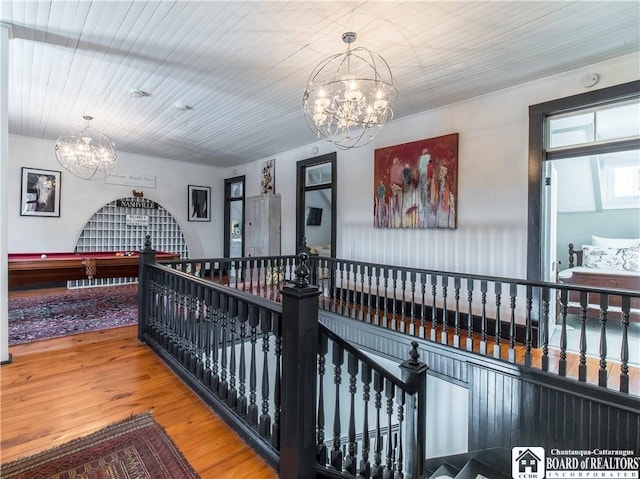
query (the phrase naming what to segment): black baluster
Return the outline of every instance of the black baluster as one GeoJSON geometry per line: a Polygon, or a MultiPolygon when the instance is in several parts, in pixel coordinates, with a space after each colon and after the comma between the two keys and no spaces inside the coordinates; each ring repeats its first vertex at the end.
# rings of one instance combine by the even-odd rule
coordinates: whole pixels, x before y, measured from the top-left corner
{"type": "Polygon", "coordinates": [[[406,273],[405,269],[400,271],[401,279],[401,294],[402,298],[401,305],[401,319],[400,326],[399,330],[404,333],[406,330],[406,273]]]}
{"type": "Polygon", "coordinates": [[[260,417],[260,435],[265,438],[270,435],[271,425],[271,419],[269,415],[269,367],[268,360],[270,347],[269,344],[269,333],[271,332],[272,324],[272,318],[270,313],[265,310],[261,310],[261,331],[263,334],[263,343],[262,347],[263,353],[263,370],[261,387],[262,395],[262,413],[260,417]]]}
{"type": "Polygon", "coordinates": [[[510,317],[509,340],[509,353],[508,360],[511,362],[515,362],[515,349],[516,337],[515,316],[517,289],[517,284],[510,284],[510,317]]]}
{"type": "Polygon", "coordinates": [[[442,296],[443,300],[442,315],[442,321],[441,344],[448,344],[448,311],[447,306],[448,284],[448,277],[443,275],[441,285],[442,283],[442,296]]]}
{"type": "Polygon", "coordinates": [[[417,276],[415,271],[411,271],[410,274],[411,301],[410,321],[410,325],[409,334],[415,336],[416,334],[416,320],[417,322],[416,313],[416,305],[415,301],[416,283],[416,276],[417,276]]]}
{"type": "Polygon", "coordinates": [[[467,325],[467,330],[466,349],[473,352],[473,309],[472,304],[473,300],[474,280],[472,279],[467,279],[467,300],[468,304],[467,325]]]}
{"type": "Polygon", "coordinates": [[[204,287],[200,285],[197,285],[197,324],[197,353],[196,376],[201,381],[206,384],[204,372],[205,370],[206,346],[206,326],[204,298],[204,287]]]}
{"type": "Polygon", "coordinates": [[[495,341],[493,353],[494,357],[499,359],[501,355],[500,356],[501,338],[501,321],[500,312],[502,289],[502,282],[496,282],[495,285],[496,309],[495,328],[495,341]]]}
{"type": "Polygon", "coordinates": [[[548,329],[549,322],[550,304],[549,300],[550,296],[550,292],[548,287],[544,287],[542,290],[542,321],[540,325],[542,330],[541,333],[543,345],[542,350],[542,361],[541,366],[543,371],[548,371],[549,359],[548,349],[549,335],[549,327],[548,329]]]}
{"type": "Polygon", "coordinates": [[[391,269],[392,289],[392,302],[391,323],[390,328],[394,330],[398,329],[397,326],[397,319],[398,321],[397,314],[397,275],[398,271],[395,269],[391,269]]]}
{"type": "Polygon", "coordinates": [[[531,368],[532,362],[532,315],[533,293],[533,286],[526,286],[526,320],[525,343],[525,352],[524,365],[531,368]]]}
{"type": "Polygon", "coordinates": [[[629,393],[629,374],[628,376],[629,368],[628,363],[629,357],[628,334],[628,328],[630,320],[630,296],[621,296],[621,322],[622,330],[621,347],[620,386],[620,392],[629,393]]]}
{"type": "Polygon", "coordinates": [[[236,323],[238,311],[238,300],[230,297],[229,300],[230,334],[230,346],[229,369],[229,390],[227,398],[227,403],[231,408],[235,409],[237,405],[236,373],[236,323]]]}
{"type": "Polygon", "coordinates": [[[599,351],[600,355],[598,377],[598,386],[607,387],[607,362],[606,358],[607,354],[607,349],[606,326],[608,310],[608,294],[604,293],[600,293],[600,311],[599,318],[601,326],[600,337],[600,346],[599,351]]]}
{"type": "Polygon", "coordinates": [[[561,376],[566,376],[566,367],[567,363],[566,359],[567,339],[567,316],[568,294],[568,290],[562,290],[560,293],[560,311],[561,325],[560,348],[560,352],[558,370],[558,374],[561,376]]]}
{"type": "Polygon", "coordinates": [[[393,408],[395,393],[395,386],[390,380],[385,380],[385,396],[387,400],[387,422],[388,426],[387,435],[387,443],[386,466],[383,475],[383,479],[393,479],[394,449],[392,429],[392,424],[393,408]]]}
{"type": "Polygon", "coordinates": [[[219,369],[219,344],[220,332],[219,328],[220,320],[220,313],[219,309],[220,305],[220,294],[216,292],[212,292],[211,304],[212,314],[212,358],[213,362],[212,367],[212,371],[211,390],[214,394],[218,394],[220,380],[219,369]]]}
{"type": "Polygon", "coordinates": [[[364,281],[366,272],[366,266],[358,264],[357,267],[358,274],[360,278],[360,304],[359,308],[358,319],[365,321],[365,308],[364,303],[365,289],[364,285],[366,285],[364,281]]]}
{"type": "Polygon", "coordinates": [[[354,280],[354,287],[352,291],[351,286],[351,274],[352,264],[348,263],[346,266],[346,284],[347,282],[346,291],[346,302],[345,306],[346,310],[346,314],[350,317],[352,317],[352,310],[353,306],[352,301],[352,295],[355,295],[355,277],[354,280]]]}
{"type": "Polygon", "coordinates": [[[204,384],[210,387],[212,379],[211,360],[213,345],[212,311],[211,302],[211,289],[205,289],[204,301],[206,305],[205,320],[206,329],[205,332],[205,362],[204,366],[206,371],[205,375],[204,384]]]}
{"type": "Polygon", "coordinates": [[[367,267],[368,277],[368,283],[367,306],[367,322],[371,323],[373,322],[372,311],[372,276],[374,273],[373,268],[370,266],[367,267]]]}
{"type": "Polygon", "coordinates": [[[228,369],[228,353],[227,349],[228,329],[228,322],[229,320],[227,311],[228,311],[227,303],[230,298],[225,295],[221,295],[221,346],[220,369],[220,382],[219,384],[218,395],[222,400],[226,400],[228,396],[228,383],[227,379],[228,369]]]}
{"type": "Polygon", "coordinates": [[[331,293],[332,306],[331,311],[338,313],[338,308],[339,296],[337,291],[337,287],[338,282],[333,279],[337,279],[338,275],[338,271],[340,268],[340,262],[333,262],[331,274],[332,282],[331,280],[332,288],[332,295],[331,293]]]}
{"type": "Polygon", "coordinates": [[[278,314],[274,314],[273,325],[273,332],[275,344],[275,349],[274,347],[276,365],[275,367],[274,390],[274,413],[272,431],[272,445],[276,450],[280,450],[280,439],[281,393],[282,389],[281,384],[282,379],[281,374],[282,350],[282,317],[278,314]]]}
{"type": "Polygon", "coordinates": [[[421,293],[420,331],[419,336],[422,338],[426,338],[426,281],[427,283],[426,273],[420,273],[421,293]]]}
{"type": "Polygon", "coordinates": [[[453,346],[459,349],[460,345],[460,334],[461,330],[460,317],[460,301],[461,279],[460,277],[454,277],[454,295],[455,303],[454,326],[454,331],[453,346]]]}
{"type": "Polygon", "coordinates": [[[487,327],[486,304],[486,300],[488,288],[487,280],[483,280],[480,282],[481,286],[481,329],[480,350],[480,354],[486,355],[487,351],[487,327]]]}
{"type": "Polygon", "coordinates": [[[348,365],[349,383],[350,405],[348,432],[348,453],[345,459],[344,470],[354,476],[356,475],[357,459],[356,455],[357,451],[355,421],[355,395],[357,391],[357,387],[356,386],[359,367],[358,359],[352,354],[348,352],[348,365]]]}
{"type": "Polygon", "coordinates": [[[249,425],[254,426],[258,423],[258,407],[256,402],[257,396],[257,372],[256,361],[257,327],[260,323],[260,317],[257,307],[251,307],[249,319],[250,331],[251,354],[250,361],[249,384],[249,403],[247,411],[247,418],[249,425]]]}
{"type": "Polygon", "coordinates": [[[382,326],[387,329],[388,326],[388,299],[389,301],[388,294],[388,277],[389,271],[385,268],[382,269],[383,275],[384,285],[384,309],[383,313],[382,326]]]}
{"type": "Polygon", "coordinates": [[[328,336],[321,334],[318,341],[318,397],[317,420],[317,448],[316,459],[318,463],[323,466],[327,466],[327,450],[325,442],[325,435],[324,431],[325,425],[324,396],[324,380],[326,360],[326,356],[328,352],[328,336]]]}
{"type": "Polygon", "coordinates": [[[580,300],[580,315],[581,321],[580,344],[580,354],[578,375],[578,379],[581,381],[586,382],[587,376],[587,372],[586,351],[587,347],[586,332],[587,310],[588,300],[588,293],[584,291],[579,292],[580,300]]]}
{"type": "MultiPolygon", "coordinates": [[[[249,272],[248,285],[249,292],[253,291],[255,270],[256,261],[250,258],[247,263],[249,272]]],[[[243,285],[242,291],[247,291],[247,281],[246,274],[245,272],[242,273],[243,285]]],[[[237,282],[238,272],[236,272],[236,280],[237,282]]],[[[259,282],[259,272],[257,276],[259,282]]]]}
{"type": "Polygon", "coordinates": [[[431,307],[431,328],[430,337],[431,341],[437,341],[437,305],[436,301],[437,295],[437,275],[432,273],[431,278],[432,306],[431,307]]]}
{"type": "Polygon", "coordinates": [[[341,450],[341,442],[340,402],[341,367],[344,361],[344,349],[338,343],[333,343],[333,355],[334,373],[335,395],[334,419],[333,428],[333,447],[331,453],[331,466],[337,470],[342,472],[343,458],[343,454],[341,450]]]}
{"type": "Polygon", "coordinates": [[[383,466],[382,465],[382,436],[380,424],[380,417],[382,406],[382,392],[384,388],[384,381],[382,377],[379,373],[374,371],[373,379],[375,395],[375,399],[374,404],[376,411],[375,445],[374,446],[374,463],[371,470],[371,479],[382,479],[383,466]]]}
{"type": "Polygon", "coordinates": [[[371,465],[369,461],[370,443],[368,410],[370,398],[370,388],[372,376],[371,373],[371,368],[366,363],[362,363],[361,376],[363,387],[363,427],[362,458],[360,462],[359,474],[362,478],[367,479],[371,478],[371,465]]]}
{"type": "MultiPolygon", "coordinates": [[[[345,315],[345,291],[348,287],[348,285],[345,286],[344,276],[345,274],[344,270],[345,266],[344,262],[340,262],[338,263],[340,274],[340,311],[342,315],[345,315]]],[[[347,293],[348,296],[348,290],[347,293]]]]}
{"type": "Polygon", "coordinates": [[[376,281],[376,298],[375,319],[375,325],[381,325],[380,310],[380,267],[374,269],[376,281]]]}
{"type": "Polygon", "coordinates": [[[238,371],[239,389],[239,396],[237,402],[237,412],[241,417],[245,417],[247,413],[246,381],[246,355],[245,351],[246,335],[246,328],[249,314],[248,313],[248,305],[244,302],[238,318],[240,325],[240,354],[238,371]]]}
{"type": "Polygon", "coordinates": [[[398,399],[398,441],[396,449],[396,472],[393,479],[403,479],[403,432],[405,397],[405,392],[401,390],[398,399]]]}

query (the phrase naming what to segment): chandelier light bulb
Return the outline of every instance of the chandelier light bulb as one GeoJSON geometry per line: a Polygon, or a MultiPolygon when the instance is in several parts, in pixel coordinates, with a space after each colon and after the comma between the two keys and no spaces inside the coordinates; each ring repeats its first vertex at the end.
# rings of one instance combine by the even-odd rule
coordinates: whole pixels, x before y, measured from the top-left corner
{"type": "Polygon", "coordinates": [[[351,44],[356,40],[356,33],[348,32],[343,35],[343,40],[347,45],[347,52],[334,55],[320,62],[311,74],[303,96],[303,105],[306,121],[313,132],[335,144],[338,148],[347,149],[362,146],[370,142],[393,116],[391,106],[397,95],[390,69],[386,61],[378,54],[362,47],[351,49],[351,44]]]}

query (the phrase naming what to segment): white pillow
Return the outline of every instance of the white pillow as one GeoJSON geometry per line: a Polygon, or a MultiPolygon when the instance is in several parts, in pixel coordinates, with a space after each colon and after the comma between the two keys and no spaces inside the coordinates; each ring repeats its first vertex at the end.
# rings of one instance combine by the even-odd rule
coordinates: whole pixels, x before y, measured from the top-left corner
{"type": "Polygon", "coordinates": [[[640,272],[640,246],[634,246],[626,248],[605,248],[589,245],[583,245],[583,258],[582,265],[586,268],[640,272]]]}
{"type": "Polygon", "coordinates": [[[615,238],[606,238],[593,235],[592,238],[592,245],[603,248],[625,248],[640,245],[640,238],[629,239],[615,238]]]}

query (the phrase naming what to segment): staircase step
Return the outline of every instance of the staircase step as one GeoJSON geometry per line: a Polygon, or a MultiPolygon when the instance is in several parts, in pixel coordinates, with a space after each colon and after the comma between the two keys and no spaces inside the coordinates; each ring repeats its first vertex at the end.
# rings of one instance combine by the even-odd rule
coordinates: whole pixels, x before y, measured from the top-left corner
{"type": "Polygon", "coordinates": [[[503,473],[475,459],[471,459],[462,469],[455,479],[510,479],[510,476],[503,473]]]}
{"type": "Polygon", "coordinates": [[[448,478],[452,479],[455,478],[460,471],[461,470],[447,463],[444,463],[432,474],[429,476],[429,479],[444,479],[448,478]]]}

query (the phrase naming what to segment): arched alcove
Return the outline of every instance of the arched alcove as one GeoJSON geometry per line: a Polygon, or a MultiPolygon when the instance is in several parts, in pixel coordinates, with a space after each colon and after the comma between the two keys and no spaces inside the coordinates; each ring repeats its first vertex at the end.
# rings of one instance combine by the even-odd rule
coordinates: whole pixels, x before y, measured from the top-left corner
{"type": "MultiPolygon", "coordinates": [[[[159,203],[145,198],[137,197],[125,197],[113,201],[105,205],[92,216],[85,225],[76,243],[75,252],[112,251],[116,252],[139,251],[143,248],[146,235],[150,235],[153,249],[166,252],[177,253],[182,258],[188,258],[188,247],[182,231],[179,225],[172,215],[159,203]]],[[[123,284],[135,282],[138,278],[108,278],[104,279],[72,281],[67,285],[71,288],[77,287],[111,285],[123,284]]]]}

